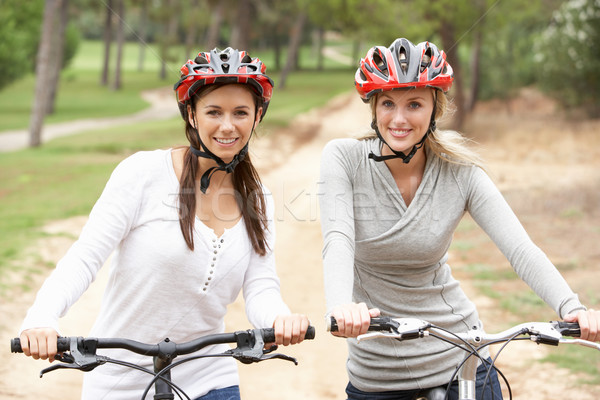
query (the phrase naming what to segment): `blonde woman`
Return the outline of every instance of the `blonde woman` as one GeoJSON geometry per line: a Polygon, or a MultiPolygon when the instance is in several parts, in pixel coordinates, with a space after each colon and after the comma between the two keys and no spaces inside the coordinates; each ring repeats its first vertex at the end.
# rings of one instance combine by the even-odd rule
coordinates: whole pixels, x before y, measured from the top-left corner
{"type": "MultiPolygon", "coordinates": [[[[465,213],[469,213],[507,257],[518,274],[562,319],[580,322],[583,338],[600,340],[598,312],[587,311],[546,256],[530,239],[499,191],[482,168],[479,157],[466,146],[464,137],[455,132],[438,130],[436,123],[446,110],[446,94],[453,82],[453,74],[444,54],[433,43],[424,42],[416,45],[401,37],[388,48],[381,46],[373,47],[361,61],[355,76],[355,85],[362,99],[371,105],[374,134],[362,139],[336,139],[327,144],[322,154],[320,194],[325,290],[328,314],[337,320],[339,336],[350,338],[366,333],[371,318],[380,315],[419,318],[453,331],[463,331],[482,325],[475,307],[452,276],[448,260],[448,252],[454,231],[465,213]]],[[[424,390],[447,385],[464,355],[463,351],[440,340],[426,339],[407,343],[390,340],[363,341],[359,344],[353,339],[348,339],[349,355],[347,363],[349,382],[346,391],[349,400],[376,399],[415,399],[424,390]]],[[[486,368],[479,368],[476,399],[502,399],[497,376],[494,370],[482,396],[486,368]]],[[[450,397],[456,399],[458,386],[455,381],[450,397]]]]}

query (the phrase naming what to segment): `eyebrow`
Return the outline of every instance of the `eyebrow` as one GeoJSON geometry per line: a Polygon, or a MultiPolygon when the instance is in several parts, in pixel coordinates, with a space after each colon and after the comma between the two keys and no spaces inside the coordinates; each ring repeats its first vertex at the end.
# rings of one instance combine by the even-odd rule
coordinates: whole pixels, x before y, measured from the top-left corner
{"type": "MultiPolygon", "coordinates": [[[[409,101],[416,100],[426,100],[426,97],[422,95],[411,95],[413,96],[403,98],[403,100],[409,101]]],[[[384,97],[391,100],[396,100],[389,95],[384,93],[385,94],[381,94],[381,97],[384,98],[384,97]]]]}
{"type": "MultiPolygon", "coordinates": [[[[218,105],[217,105],[208,104],[203,107],[204,109],[209,108],[214,108],[221,109],[222,107],[218,105]]],[[[252,109],[248,106],[244,105],[241,105],[234,107],[234,109],[252,109]]]]}

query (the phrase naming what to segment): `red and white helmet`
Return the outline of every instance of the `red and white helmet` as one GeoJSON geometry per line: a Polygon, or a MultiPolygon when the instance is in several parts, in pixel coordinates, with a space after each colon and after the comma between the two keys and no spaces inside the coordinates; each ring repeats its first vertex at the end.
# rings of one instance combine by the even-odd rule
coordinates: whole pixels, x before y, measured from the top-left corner
{"type": "Polygon", "coordinates": [[[194,60],[188,60],[180,69],[181,77],[174,87],[182,116],[185,120],[185,113],[186,103],[200,87],[211,84],[226,83],[240,83],[249,85],[263,101],[261,120],[265,114],[272,95],[273,81],[265,74],[266,66],[260,59],[250,57],[246,51],[240,51],[229,47],[224,50],[216,48],[208,52],[200,52],[194,60]]]}
{"type": "Polygon", "coordinates": [[[446,60],[446,54],[438,49],[433,43],[423,42],[415,45],[405,38],[397,38],[389,48],[378,46],[371,48],[365,57],[360,61],[360,65],[355,74],[355,86],[362,100],[366,103],[376,93],[384,91],[405,88],[432,87],[446,92],[451,88],[453,80],[453,71],[450,65],[446,60]]]}

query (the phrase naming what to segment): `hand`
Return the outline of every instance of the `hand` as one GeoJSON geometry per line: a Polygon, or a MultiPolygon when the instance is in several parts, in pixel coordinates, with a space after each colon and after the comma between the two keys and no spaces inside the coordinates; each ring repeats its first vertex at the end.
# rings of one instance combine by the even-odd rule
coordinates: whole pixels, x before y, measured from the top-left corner
{"type": "Polygon", "coordinates": [[[587,340],[595,342],[600,342],[600,311],[596,311],[592,309],[585,311],[581,310],[575,313],[568,314],[563,318],[567,322],[578,322],[580,326],[581,334],[581,339],[587,340]]]}
{"type": "Polygon", "coordinates": [[[23,331],[20,337],[21,346],[24,354],[37,360],[38,359],[46,360],[47,359],[52,363],[57,352],[57,342],[58,334],[53,328],[36,328],[34,329],[30,329],[23,331]]]}
{"type": "Polygon", "coordinates": [[[303,342],[309,324],[309,320],[305,315],[297,314],[293,314],[289,315],[283,315],[277,316],[273,325],[275,329],[275,337],[276,339],[275,344],[279,345],[282,344],[286,346],[290,344],[297,344],[303,342]]]}
{"type": "Polygon", "coordinates": [[[380,310],[376,308],[368,309],[365,303],[352,303],[346,305],[335,307],[330,314],[336,320],[338,328],[338,332],[332,332],[333,335],[341,337],[356,337],[367,332],[371,318],[380,316],[380,310]]]}

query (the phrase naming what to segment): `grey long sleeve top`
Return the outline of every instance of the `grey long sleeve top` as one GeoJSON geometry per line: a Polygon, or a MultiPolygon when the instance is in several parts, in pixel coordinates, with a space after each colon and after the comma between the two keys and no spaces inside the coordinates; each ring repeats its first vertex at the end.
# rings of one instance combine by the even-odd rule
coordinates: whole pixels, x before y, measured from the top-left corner
{"type": "MultiPolygon", "coordinates": [[[[447,260],[453,233],[467,211],[504,254],[519,276],[561,317],[572,311],[584,308],[563,278],[546,256],[531,240],[513,212],[487,174],[480,167],[452,164],[434,155],[428,156],[423,178],[409,207],[405,203],[386,164],[368,159],[369,152],[380,154],[380,140],[336,139],[327,144],[322,153],[319,198],[324,245],[323,250],[324,274],[327,309],[352,302],[365,302],[369,308],[378,307],[384,315],[419,318],[454,331],[464,331],[474,326],[481,326],[475,305],[470,301],[452,276],[447,260]]],[[[465,352],[432,337],[418,341],[402,342],[386,339],[358,342],[348,339],[349,355],[347,366],[351,383],[362,391],[401,390],[432,387],[447,383],[465,352]]]]}

